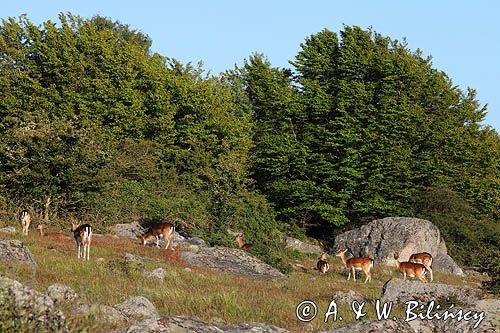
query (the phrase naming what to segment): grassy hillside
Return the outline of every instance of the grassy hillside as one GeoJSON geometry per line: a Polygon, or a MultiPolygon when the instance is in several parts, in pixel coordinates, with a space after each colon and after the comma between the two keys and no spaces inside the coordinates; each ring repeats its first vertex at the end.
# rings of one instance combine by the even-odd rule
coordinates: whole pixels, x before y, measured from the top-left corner
{"type": "MultiPolygon", "coordinates": [[[[79,294],[81,302],[113,305],[121,302],[132,296],[143,295],[154,304],[162,316],[184,315],[197,317],[208,322],[221,319],[228,323],[260,322],[271,324],[297,332],[304,332],[312,329],[344,324],[355,319],[345,304],[338,308],[344,319],[342,322],[323,322],[326,309],[336,291],[356,291],[372,300],[379,299],[384,282],[398,275],[395,268],[375,265],[371,284],[347,281],[345,271],[331,272],[321,277],[314,269],[316,258],[305,258],[295,261],[308,269],[292,271],[286,280],[270,282],[261,282],[187,265],[179,259],[177,250],[166,250],[143,246],[137,241],[106,236],[94,238],[90,263],[77,260],[74,240],[64,233],[54,234],[44,238],[31,233],[27,238],[18,234],[11,235],[0,233],[0,239],[21,239],[31,251],[38,265],[35,269],[12,264],[0,264],[0,275],[5,275],[42,292],[52,283],[61,283],[71,287],[79,294]],[[300,323],[295,316],[295,306],[305,299],[314,301],[318,306],[318,316],[308,324],[300,323]],[[126,262],[122,256],[127,252],[159,260],[142,264],[126,262]],[[153,269],[160,267],[166,270],[165,281],[147,278],[142,273],[143,269],[153,269]]],[[[78,316],[73,309],[65,309],[71,331],[106,331],[111,327],[106,327],[89,318],[78,316]]],[[[477,286],[480,281],[476,278],[468,276],[462,277],[435,273],[435,281],[459,285],[477,286]]],[[[340,270],[340,260],[329,258],[333,271],[340,270]]],[[[372,307],[368,307],[367,320],[376,318],[372,307]]],[[[402,316],[402,308],[393,313],[402,316]]]]}

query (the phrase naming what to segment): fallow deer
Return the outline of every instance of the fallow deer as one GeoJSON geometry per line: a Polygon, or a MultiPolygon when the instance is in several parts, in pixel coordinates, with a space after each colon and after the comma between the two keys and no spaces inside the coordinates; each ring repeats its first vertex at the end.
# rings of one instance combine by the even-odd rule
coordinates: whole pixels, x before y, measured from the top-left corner
{"type": "Polygon", "coordinates": [[[143,245],[147,245],[148,239],[154,236],[156,239],[156,246],[160,248],[159,243],[160,237],[163,237],[167,244],[165,248],[166,250],[170,244],[170,240],[173,233],[175,229],[173,224],[169,223],[161,223],[153,226],[145,233],[142,235],[143,245]]]}
{"type": "Polygon", "coordinates": [[[426,267],[422,264],[418,263],[406,262],[401,262],[397,259],[399,259],[399,253],[395,251],[394,255],[395,261],[396,259],[396,264],[400,272],[402,273],[405,280],[407,276],[411,277],[415,277],[421,281],[423,282],[427,282],[426,277],[425,279],[426,267]]]}
{"type": "Polygon", "coordinates": [[[365,283],[371,282],[371,275],[370,271],[374,264],[374,259],[365,257],[355,258],[346,259],[346,255],[347,249],[343,250],[339,250],[336,254],[336,256],[340,257],[344,265],[349,271],[348,279],[349,281],[352,272],[354,280],[356,282],[356,271],[362,270],[366,276],[365,283]]]}
{"type": "Polygon", "coordinates": [[[321,254],[317,263],[317,268],[320,273],[325,274],[329,271],[329,264],[330,263],[326,262],[327,252],[325,252],[321,254]]]}
{"type": "Polygon", "coordinates": [[[421,253],[412,254],[408,261],[414,263],[419,263],[424,265],[426,269],[430,274],[430,279],[431,283],[433,280],[433,276],[432,265],[433,259],[432,255],[426,252],[421,253]]]}
{"type": "Polygon", "coordinates": [[[91,225],[87,224],[80,225],[72,222],[72,229],[77,246],[78,250],[78,258],[82,257],[83,252],[83,260],[89,260],[90,251],[90,247],[92,239],[92,229],[91,225]]]}
{"type": "Polygon", "coordinates": [[[48,235],[45,232],[45,226],[42,224],[38,224],[37,226],[37,230],[39,230],[40,236],[44,237],[48,235]]]}
{"type": "Polygon", "coordinates": [[[238,245],[240,249],[247,250],[247,251],[251,249],[253,246],[253,244],[251,243],[245,243],[242,238],[243,235],[241,234],[239,234],[235,237],[234,242],[238,245]]]}
{"type": "Polygon", "coordinates": [[[21,217],[21,221],[23,229],[23,234],[27,236],[28,234],[30,224],[31,220],[31,215],[29,211],[27,210],[23,210],[22,213],[21,217]]]}

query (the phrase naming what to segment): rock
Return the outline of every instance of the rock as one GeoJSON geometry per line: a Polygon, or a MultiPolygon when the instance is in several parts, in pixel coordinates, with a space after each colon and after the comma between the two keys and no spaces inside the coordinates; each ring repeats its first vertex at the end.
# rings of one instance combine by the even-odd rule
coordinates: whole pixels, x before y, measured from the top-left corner
{"type": "Polygon", "coordinates": [[[111,230],[112,233],[120,237],[131,238],[136,239],[140,237],[144,232],[144,230],[141,225],[137,222],[131,222],[133,223],[121,224],[117,224],[112,227],[111,230]]]}
{"type": "Polygon", "coordinates": [[[113,307],[121,312],[121,313],[130,318],[137,319],[154,318],[158,317],[158,313],[154,305],[146,298],[142,296],[138,296],[136,297],[132,297],[122,303],[116,305],[113,307]]]}
{"type": "Polygon", "coordinates": [[[165,277],[166,273],[164,269],[162,268],[158,268],[151,271],[147,270],[144,270],[143,273],[146,277],[159,279],[163,281],[165,277]]]}
{"type": "Polygon", "coordinates": [[[71,288],[65,285],[61,284],[54,284],[49,286],[46,290],[46,294],[53,300],[55,304],[67,303],[71,303],[79,301],[79,295],[71,288]]]}
{"type": "Polygon", "coordinates": [[[10,226],[6,227],[0,228],[0,232],[10,234],[12,234],[16,232],[16,229],[14,227],[10,226]]]}
{"type": "Polygon", "coordinates": [[[102,323],[111,324],[116,324],[126,322],[128,321],[128,318],[119,311],[113,307],[107,305],[95,304],[83,304],[78,307],[78,313],[86,315],[102,323]]]}
{"type": "Polygon", "coordinates": [[[117,332],[136,333],[157,333],[164,332],[187,333],[220,333],[224,332],[219,328],[204,322],[198,319],[184,316],[177,316],[175,317],[165,317],[150,319],[131,326],[124,330],[117,331],[117,332]]]}
{"type": "Polygon", "coordinates": [[[290,331],[275,326],[258,323],[248,323],[244,324],[233,324],[222,327],[223,332],[240,333],[285,333],[290,331]]]}
{"type": "Polygon", "coordinates": [[[421,252],[428,252],[432,254],[434,259],[432,266],[434,271],[458,274],[463,274],[462,270],[447,254],[446,244],[441,238],[438,228],[430,222],[422,219],[401,217],[390,217],[373,221],[357,229],[351,230],[335,236],[335,249],[341,249],[348,248],[355,257],[363,256],[370,257],[375,259],[375,265],[382,263],[387,265],[396,266],[393,256],[394,252],[400,252],[400,261],[406,261],[411,254],[421,252]]]}
{"type": "Polygon", "coordinates": [[[25,247],[22,241],[16,240],[0,240],[0,262],[7,262],[21,264],[36,266],[36,263],[28,248],[25,247]]]}
{"type": "Polygon", "coordinates": [[[284,240],[286,248],[287,247],[302,253],[310,253],[319,254],[324,251],[323,250],[320,246],[314,245],[300,241],[300,240],[290,237],[286,237],[284,240]]]}
{"type": "Polygon", "coordinates": [[[401,320],[384,320],[380,321],[374,320],[365,320],[363,321],[359,321],[353,322],[343,326],[329,328],[317,331],[323,333],[342,333],[363,332],[378,333],[395,332],[416,333],[409,324],[401,320]]]}
{"type": "Polygon", "coordinates": [[[286,277],[282,273],[265,263],[242,250],[222,247],[203,247],[197,253],[189,252],[181,252],[180,257],[187,262],[194,265],[210,268],[233,274],[260,280],[271,280],[286,277]]]}
{"type": "Polygon", "coordinates": [[[429,302],[434,300],[438,305],[440,300],[444,301],[448,298],[450,298],[452,303],[457,300],[462,305],[470,305],[475,303],[483,295],[479,290],[460,286],[456,286],[437,283],[426,283],[418,281],[414,281],[399,279],[390,279],[383,287],[383,293],[381,299],[382,302],[392,302],[403,303],[407,301],[413,300],[421,302],[429,302]]]}
{"type": "Polygon", "coordinates": [[[124,260],[127,262],[131,262],[135,263],[142,264],[145,262],[150,262],[154,261],[152,258],[141,256],[129,253],[125,253],[123,256],[124,260]]]}
{"type": "Polygon", "coordinates": [[[349,305],[353,303],[353,301],[357,301],[359,303],[365,303],[372,302],[368,298],[361,294],[357,292],[351,290],[347,292],[339,291],[338,291],[333,295],[333,299],[335,300],[337,304],[340,303],[345,303],[349,304],[349,305]]]}
{"type": "Polygon", "coordinates": [[[67,332],[66,322],[63,313],[55,308],[54,302],[51,298],[28,287],[23,285],[17,281],[6,277],[0,276],[0,321],[3,323],[16,320],[23,322],[23,331],[30,332],[46,331],[53,332],[67,332]]]}

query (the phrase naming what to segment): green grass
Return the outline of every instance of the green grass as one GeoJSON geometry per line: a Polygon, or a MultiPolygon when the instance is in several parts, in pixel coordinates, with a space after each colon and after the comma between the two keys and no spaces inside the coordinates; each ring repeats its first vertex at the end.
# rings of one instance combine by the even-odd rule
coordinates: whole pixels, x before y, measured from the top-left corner
{"type": "MultiPolygon", "coordinates": [[[[91,250],[91,259],[88,263],[77,259],[75,241],[60,234],[47,237],[0,234],[0,238],[14,238],[23,240],[30,250],[38,264],[36,268],[10,264],[0,264],[0,274],[13,278],[39,291],[44,291],[50,284],[61,283],[72,287],[80,296],[81,302],[113,305],[122,302],[131,296],[143,295],[155,305],[162,316],[182,315],[193,316],[209,322],[218,317],[228,323],[259,322],[271,324],[298,332],[344,324],[355,319],[347,305],[340,304],[339,309],[344,321],[323,323],[324,314],[335,292],[353,290],[364,295],[373,301],[380,298],[383,284],[392,277],[399,276],[395,268],[375,266],[372,273],[372,284],[363,284],[364,277],[357,281],[346,281],[346,271],[332,272],[321,276],[313,269],[317,260],[307,256],[295,259],[307,268],[307,272],[292,271],[286,280],[270,282],[257,281],[187,265],[180,260],[176,251],[144,247],[138,241],[108,237],[95,237],[91,250]],[[305,299],[313,300],[318,306],[318,317],[309,323],[299,322],[295,315],[295,306],[305,299]],[[147,278],[142,273],[144,269],[152,269],[163,267],[167,273],[164,281],[147,278]],[[123,261],[125,251],[157,260],[140,264],[123,261]],[[104,258],[102,262],[95,259],[104,258]]],[[[70,309],[65,310],[71,332],[104,331],[110,329],[88,317],[82,317],[70,309]]],[[[477,285],[477,279],[467,276],[463,277],[436,273],[434,281],[460,285],[477,285]]],[[[375,319],[374,305],[370,304],[365,306],[368,314],[362,319],[375,319]]],[[[329,258],[335,271],[340,268],[340,260],[329,258]]],[[[402,315],[402,309],[396,309],[394,313],[402,315]]]]}

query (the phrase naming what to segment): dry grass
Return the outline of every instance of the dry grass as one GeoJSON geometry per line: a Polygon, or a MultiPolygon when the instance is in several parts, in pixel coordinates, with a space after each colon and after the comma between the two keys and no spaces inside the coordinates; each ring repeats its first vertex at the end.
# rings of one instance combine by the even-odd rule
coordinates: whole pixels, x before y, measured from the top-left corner
{"type": "MultiPolygon", "coordinates": [[[[340,305],[339,312],[344,321],[323,323],[324,314],[335,292],[354,290],[373,300],[380,298],[383,284],[398,274],[394,268],[374,266],[372,284],[363,284],[364,277],[357,281],[346,281],[346,272],[335,272],[320,276],[314,269],[315,261],[305,258],[299,263],[308,268],[306,272],[293,271],[286,280],[270,282],[256,281],[188,265],[180,260],[176,251],[142,246],[139,241],[109,237],[95,237],[91,249],[91,260],[85,263],[77,259],[75,243],[69,233],[53,233],[46,237],[31,234],[27,237],[16,235],[12,236],[0,233],[0,238],[15,238],[24,240],[39,265],[34,269],[17,265],[0,265],[0,274],[14,278],[40,291],[54,283],[62,283],[75,289],[83,302],[113,305],[123,301],[132,296],[142,295],[152,301],[161,315],[181,315],[194,316],[206,321],[211,322],[219,318],[228,323],[259,322],[267,323],[298,332],[344,324],[355,319],[347,305],[340,305]],[[302,323],[295,317],[295,308],[301,301],[306,299],[314,301],[318,306],[318,317],[309,323],[302,323]],[[149,257],[157,260],[143,264],[128,263],[122,259],[125,252],[149,257]],[[147,278],[142,273],[144,269],[153,269],[162,266],[166,271],[165,281],[147,278]]],[[[79,317],[76,313],[69,311],[69,320],[71,331],[105,331],[110,328],[98,325],[90,318],[79,317]]],[[[471,277],[462,277],[435,273],[435,281],[461,285],[475,285],[479,281],[471,277]]],[[[367,304],[367,315],[362,319],[375,319],[374,305],[367,304]]],[[[339,267],[340,263],[335,258],[333,266],[339,267]]],[[[397,309],[395,315],[403,310],[397,309]]]]}

